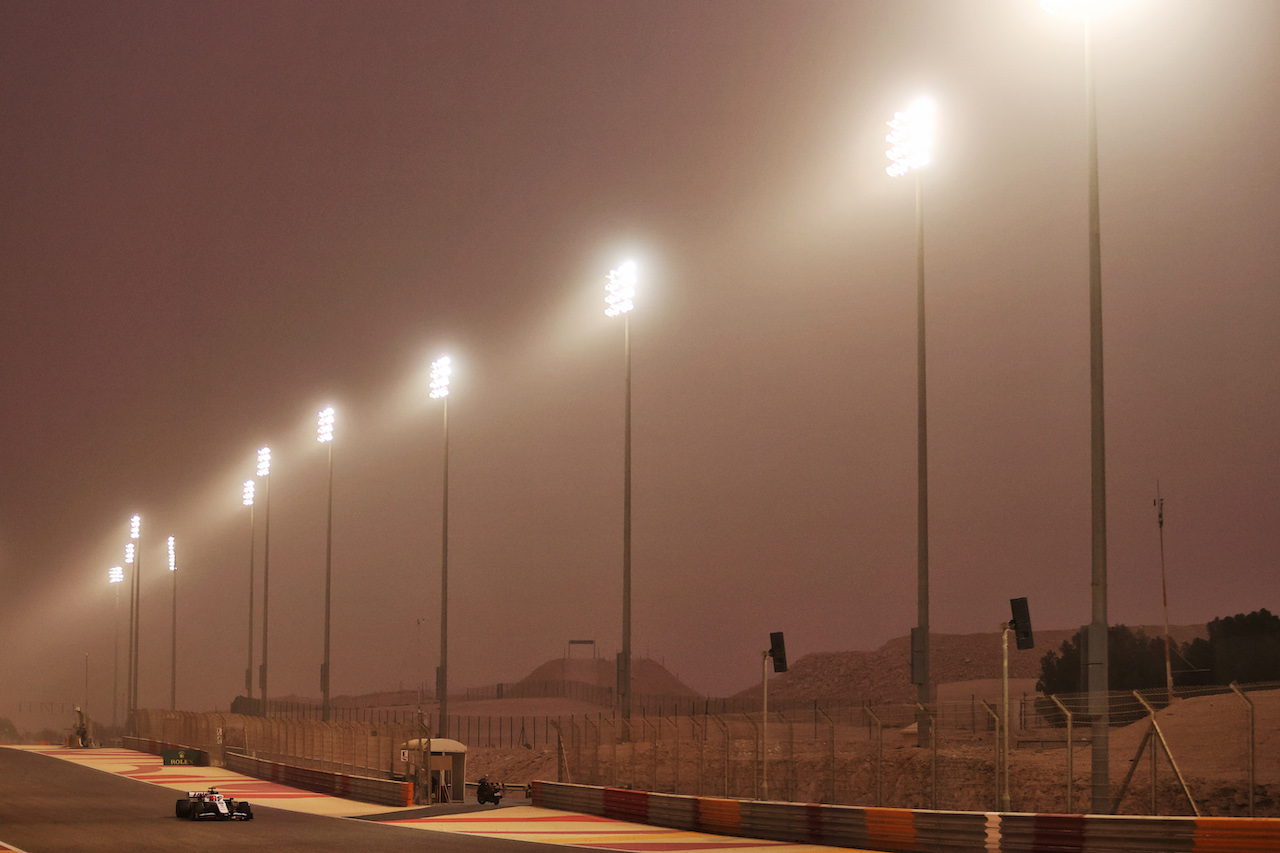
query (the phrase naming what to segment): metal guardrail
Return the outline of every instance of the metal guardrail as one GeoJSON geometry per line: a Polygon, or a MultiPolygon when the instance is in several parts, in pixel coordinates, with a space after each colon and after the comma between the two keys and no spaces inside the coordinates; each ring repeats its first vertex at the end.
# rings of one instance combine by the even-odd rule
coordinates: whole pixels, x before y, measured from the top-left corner
{"type": "Polygon", "coordinates": [[[194,766],[210,766],[209,754],[204,750],[185,745],[129,736],[123,736],[122,741],[123,748],[158,756],[167,751],[184,751],[195,755],[194,766]]]}
{"type": "Polygon", "coordinates": [[[412,782],[390,780],[321,771],[253,758],[229,751],[225,755],[227,769],[246,775],[275,782],[304,790],[365,802],[391,806],[411,806],[413,802],[412,782]]]}
{"type": "Polygon", "coordinates": [[[975,850],[991,853],[1036,853],[1040,851],[1079,851],[1083,853],[1189,853],[1208,850],[1217,853],[1251,853],[1280,850],[1280,818],[1230,818],[1061,815],[917,810],[772,802],[660,794],[631,790],[538,781],[533,782],[533,805],[687,830],[796,843],[810,843],[879,850],[888,853],[946,853],[975,850]]]}

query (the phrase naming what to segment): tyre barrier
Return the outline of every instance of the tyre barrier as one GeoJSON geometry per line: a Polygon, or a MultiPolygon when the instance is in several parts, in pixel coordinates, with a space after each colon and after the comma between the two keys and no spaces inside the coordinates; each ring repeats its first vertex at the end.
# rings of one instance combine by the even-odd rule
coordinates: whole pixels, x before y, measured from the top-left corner
{"type": "Polygon", "coordinates": [[[187,746],[149,739],[127,736],[123,736],[122,741],[123,748],[159,756],[168,751],[183,751],[194,756],[193,766],[210,766],[209,756],[206,751],[187,746]]]}
{"type": "Polygon", "coordinates": [[[397,807],[413,805],[413,784],[408,781],[399,781],[327,772],[258,759],[227,751],[225,755],[227,770],[313,792],[364,802],[397,807]]]}
{"type": "Polygon", "coordinates": [[[540,781],[532,782],[533,805],[685,830],[794,843],[810,843],[875,850],[887,853],[1216,853],[1275,853],[1280,850],[1280,818],[1103,816],[918,810],[790,803],[688,796],[540,781]]]}

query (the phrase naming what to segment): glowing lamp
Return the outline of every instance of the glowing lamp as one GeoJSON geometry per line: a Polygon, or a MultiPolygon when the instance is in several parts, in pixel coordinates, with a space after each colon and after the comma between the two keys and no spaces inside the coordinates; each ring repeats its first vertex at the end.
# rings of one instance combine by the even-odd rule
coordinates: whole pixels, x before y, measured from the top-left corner
{"type": "Polygon", "coordinates": [[[250,507],[254,506],[255,488],[255,481],[251,479],[244,482],[242,504],[250,507]]]}
{"type": "Polygon", "coordinates": [[[449,356],[443,355],[431,364],[429,396],[434,399],[448,397],[451,372],[451,360],[449,356]]]}
{"type": "Polygon", "coordinates": [[[109,583],[114,584],[123,582],[123,568],[120,566],[109,568],[109,583]]]}
{"type": "Polygon", "coordinates": [[[137,540],[140,536],[140,516],[135,514],[131,519],[130,524],[130,538],[137,540]]]}
{"type": "Polygon", "coordinates": [[[612,317],[627,313],[633,310],[637,279],[637,265],[635,261],[629,260],[608,274],[606,285],[606,315],[612,317]]]}
{"type": "Polygon", "coordinates": [[[265,478],[269,476],[271,460],[271,452],[269,447],[265,446],[258,451],[257,476],[265,478]]]}
{"type": "Polygon", "coordinates": [[[888,123],[892,132],[885,137],[892,147],[885,153],[892,162],[886,170],[890,176],[902,176],[915,169],[922,168],[930,163],[934,141],[936,107],[930,99],[921,97],[910,105],[906,111],[896,112],[893,121],[888,123]]]}
{"type": "Polygon", "coordinates": [[[135,560],[135,544],[131,541],[126,543],[125,552],[125,564],[133,564],[135,560]]]}
{"type": "Polygon", "coordinates": [[[317,439],[321,444],[333,441],[333,429],[335,413],[333,408],[330,406],[324,409],[319,413],[318,420],[318,428],[317,439]]]}
{"type": "Polygon", "coordinates": [[[176,561],[175,540],[175,536],[169,536],[167,541],[168,553],[169,569],[171,572],[176,571],[176,561]]]}

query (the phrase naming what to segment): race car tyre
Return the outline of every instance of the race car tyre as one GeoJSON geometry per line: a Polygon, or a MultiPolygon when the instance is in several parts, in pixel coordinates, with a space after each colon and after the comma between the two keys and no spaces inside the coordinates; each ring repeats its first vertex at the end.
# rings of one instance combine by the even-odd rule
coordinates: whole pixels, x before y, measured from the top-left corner
{"type": "Polygon", "coordinates": [[[236,813],[244,815],[245,820],[253,820],[253,814],[251,810],[251,805],[248,803],[238,803],[236,806],[236,813]]]}
{"type": "Polygon", "coordinates": [[[190,803],[188,814],[188,818],[193,821],[197,820],[203,809],[203,804],[199,802],[190,803]]]}
{"type": "Polygon", "coordinates": [[[175,813],[177,818],[182,819],[187,818],[190,810],[190,804],[189,800],[184,798],[176,800],[175,813]]]}

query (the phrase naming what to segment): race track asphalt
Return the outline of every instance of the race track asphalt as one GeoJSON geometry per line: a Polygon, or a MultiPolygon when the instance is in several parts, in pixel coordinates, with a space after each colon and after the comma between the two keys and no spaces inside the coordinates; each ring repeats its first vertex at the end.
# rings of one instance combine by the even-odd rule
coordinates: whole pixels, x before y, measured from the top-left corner
{"type": "Polygon", "coordinates": [[[0,852],[10,845],[28,853],[137,853],[181,850],[193,853],[253,851],[325,853],[401,853],[407,851],[453,851],[467,853],[564,853],[564,848],[551,845],[407,829],[374,822],[306,814],[253,804],[255,820],[242,822],[184,821],[174,817],[175,791],[27,751],[0,748],[0,852]]]}

